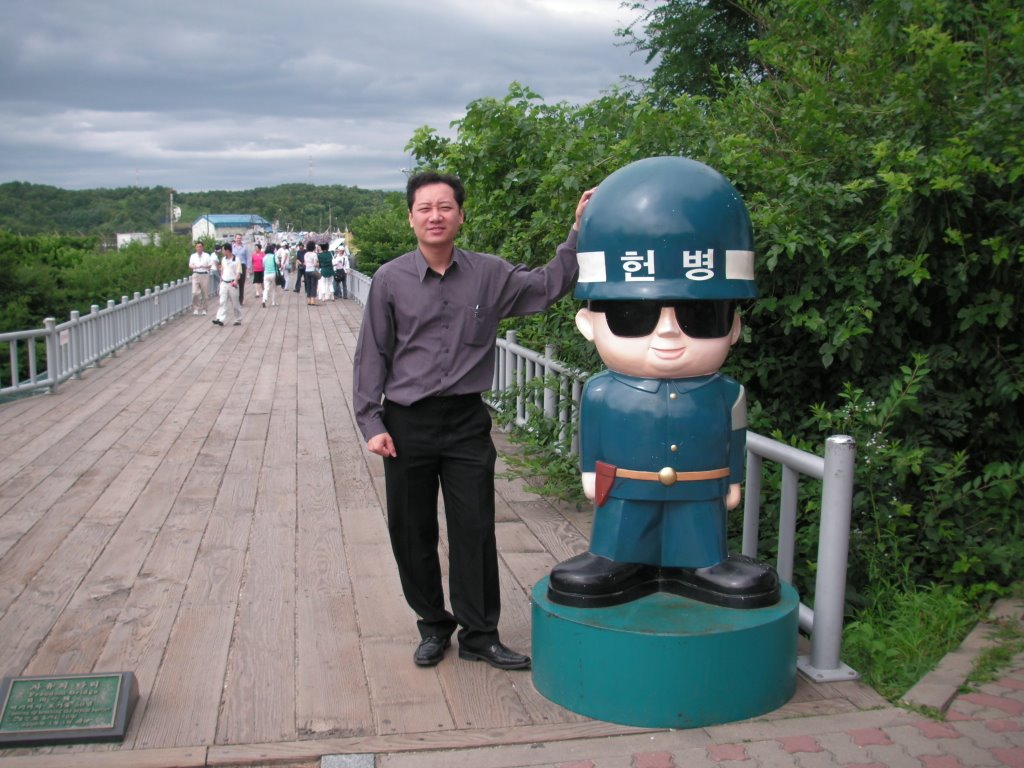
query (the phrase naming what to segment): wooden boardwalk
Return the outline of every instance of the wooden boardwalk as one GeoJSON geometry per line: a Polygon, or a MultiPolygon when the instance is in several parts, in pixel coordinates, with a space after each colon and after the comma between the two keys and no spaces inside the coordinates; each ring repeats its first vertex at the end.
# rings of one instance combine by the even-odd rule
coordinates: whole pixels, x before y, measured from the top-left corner
{"type": "MultiPolygon", "coordinates": [[[[362,309],[352,300],[308,308],[302,296],[288,292],[279,307],[263,308],[249,295],[241,327],[215,327],[208,317],[180,317],[58,391],[0,405],[0,674],[17,675],[134,671],[142,693],[123,744],[0,749],[0,766],[90,766],[317,765],[321,755],[464,749],[639,732],[575,715],[538,695],[528,674],[459,661],[452,651],[436,669],[417,669],[410,658],[418,638],[414,618],[403,600],[386,533],[381,459],[366,452],[351,415],[351,362],[362,309]]],[[[498,480],[498,529],[503,598],[502,637],[512,648],[530,651],[529,590],[558,561],[585,548],[590,516],[526,492],[521,482],[498,480]]],[[[885,703],[859,683],[813,686],[800,681],[795,699],[768,718],[849,712],[885,703]]]]}

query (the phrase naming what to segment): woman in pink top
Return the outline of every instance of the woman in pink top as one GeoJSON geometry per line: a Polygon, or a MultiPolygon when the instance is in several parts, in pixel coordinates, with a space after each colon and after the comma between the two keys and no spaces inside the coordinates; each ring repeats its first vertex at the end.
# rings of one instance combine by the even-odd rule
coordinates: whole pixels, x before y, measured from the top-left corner
{"type": "Polygon", "coordinates": [[[253,282],[256,287],[256,295],[257,299],[262,299],[262,289],[264,274],[264,264],[265,254],[262,243],[257,240],[255,250],[251,257],[252,264],[253,282]]]}

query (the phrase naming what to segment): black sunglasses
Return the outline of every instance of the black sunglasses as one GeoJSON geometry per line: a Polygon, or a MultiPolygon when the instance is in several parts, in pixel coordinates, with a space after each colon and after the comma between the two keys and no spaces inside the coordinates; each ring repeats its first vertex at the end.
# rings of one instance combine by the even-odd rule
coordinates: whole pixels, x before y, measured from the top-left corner
{"type": "Polygon", "coordinates": [[[595,300],[589,302],[589,310],[605,314],[609,328],[617,337],[645,337],[655,330],[663,307],[673,307],[678,324],[686,335],[696,339],[720,338],[728,335],[733,325],[735,302],[725,300],[633,301],[595,300]]]}

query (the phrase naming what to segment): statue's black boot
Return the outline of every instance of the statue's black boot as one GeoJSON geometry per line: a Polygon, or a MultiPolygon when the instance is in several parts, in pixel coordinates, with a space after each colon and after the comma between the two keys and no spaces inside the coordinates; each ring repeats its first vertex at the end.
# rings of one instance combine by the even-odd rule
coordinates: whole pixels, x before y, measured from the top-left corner
{"type": "Polygon", "coordinates": [[[660,589],[711,604],[734,608],[758,608],[773,605],[780,599],[780,581],[776,570],[771,566],[743,555],[729,555],[719,563],[703,568],[662,568],[660,572],[660,589]]]}
{"type": "Polygon", "coordinates": [[[552,602],[577,607],[603,607],[626,603],[652,593],[658,590],[658,568],[648,565],[619,562],[587,552],[564,561],[553,568],[550,577],[548,596],[552,602]]]}

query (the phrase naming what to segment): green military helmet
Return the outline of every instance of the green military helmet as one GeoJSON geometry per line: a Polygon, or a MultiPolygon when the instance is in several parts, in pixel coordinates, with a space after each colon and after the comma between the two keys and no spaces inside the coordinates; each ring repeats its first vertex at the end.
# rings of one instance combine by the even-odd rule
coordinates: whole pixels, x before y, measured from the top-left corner
{"type": "Polygon", "coordinates": [[[636,161],[612,173],[597,187],[581,218],[577,249],[580,269],[574,297],[585,300],[731,300],[756,298],[752,226],[746,207],[734,187],[719,173],[703,163],[680,157],[655,157],[636,161]]]}

